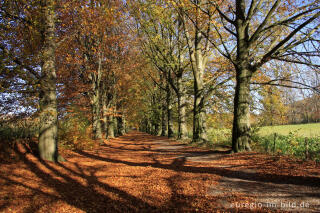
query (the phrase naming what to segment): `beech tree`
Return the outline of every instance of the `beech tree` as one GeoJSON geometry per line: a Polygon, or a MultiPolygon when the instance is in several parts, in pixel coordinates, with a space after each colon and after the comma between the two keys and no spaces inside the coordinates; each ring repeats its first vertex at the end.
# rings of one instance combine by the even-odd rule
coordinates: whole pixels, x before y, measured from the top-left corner
{"type": "Polygon", "coordinates": [[[53,161],[58,161],[58,154],[57,133],[58,129],[57,124],[57,106],[56,83],[55,54],[55,1],[53,0],[40,1],[41,12],[43,23],[43,27],[41,30],[41,41],[42,45],[41,58],[41,67],[40,90],[39,94],[40,98],[39,102],[40,108],[39,152],[42,159],[53,161]]]}
{"type": "MultiPolygon", "coordinates": [[[[219,116],[215,114],[218,106],[227,105],[222,111],[229,120],[233,113],[232,148],[234,152],[250,150],[250,108],[257,99],[251,95],[257,95],[256,85],[262,85],[259,95],[266,98],[260,103],[270,113],[265,113],[266,119],[270,120],[276,111],[283,115],[287,108],[280,103],[280,94],[276,86],[313,89],[319,86],[319,80],[313,82],[309,74],[320,67],[319,62],[320,9],[318,0],[297,1],[263,0],[235,0],[230,2],[205,0],[106,0],[75,1],[71,0],[36,0],[32,1],[2,0],[0,7],[0,89],[2,109],[12,108],[12,113],[18,113],[15,107],[21,102],[25,111],[39,116],[39,152],[42,159],[54,161],[62,160],[58,153],[58,118],[66,118],[76,111],[85,117],[86,127],[91,123],[92,139],[112,138],[125,133],[127,123],[153,134],[173,137],[175,127],[178,131],[178,139],[187,137],[187,120],[189,112],[193,113],[193,141],[203,143],[208,141],[206,121],[209,113],[212,124],[219,116]],[[294,76],[298,71],[288,71],[283,64],[295,65],[302,74],[294,76]],[[303,81],[301,77],[306,77],[309,81],[303,81]],[[228,99],[234,95],[234,102],[228,99]],[[273,103],[279,103],[276,109],[273,103]],[[233,112],[229,105],[233,104],[233,112]]],[[[319,108],[316,94],[310,93],[304,99],[313,103],[306,108],[304,102],[291,101],[301,108],[302,119],[307,121],[318,120],[319,108]]]]}
{"type": "Polygon", "coordinates": [[[28,82],[34,84],[33,92],[39,95],[39,142],[38,144],[40,157],[45,160],[53,161],[64,160],[58,153],[57,132],[57,105],[56,82],[55,53],[56,46],[55,25],[55,8],[56,2],[52,0],[40,1],[27,3],[12,1],[14,2],[5,1],[1,2],[1,11],[3,16],[15,23],[12,26],[4,29],[22,36],[15,37],[16,41],[8,39],[6,44],[1,44],[1,48],[6,54],[16,65],[20,67],[22,71],[28,74],[31,78],[24,78],[28,82]],[[18,32],[28,31],[26,36],[18,32]],[[23,53],[19,55],[18,52],[23,53]]]}
{"type": "MultiPolygon", "coordinates": [[[[145,54],[149,61],[159,72],[159,79],[154,78],[150,75],[151,78],[161,91],[160,92],[160,100],[162,104],[161,111],[161,131],[161,135],[163,136],[167,134],[168,137],[173,137],[172,102],[173,102],[172,87],[179,97],[178,108],[179,119],[178,126],[179,131],[178,135],[182,136],[181,130],[184,131],[183,135],[185,135],[186,131],[184,119],[185,115],[184,105],[181,102],[182,89],[178,90],[174,80],[176,76],[174,76],[180,67],[179,73],[183,72],[182,64],[179,65],[178,57],[182,57],[180,40],[177,40],[176,29],[173,18],[173,11],[164,7],[163,2],[156,3],[155,1],[141,2],[138,1],[137,5],[133,4],[132,13],[135,18],[137,25],[137,31],[141,40],[141,51],[145,54]]],[[[179,77],[181,82],[182,74],[179,77]]]]}
{"type": "MultiPolygon", "coordinates": [[[[119,102],[118,91],[117,85],[123,68],[125,70],[123,63],[124,58],[126,55],[125,49],[124,28],[122,20],[122,6],[120,1],[96,1],[84,2],[66,1],[69,7],[61,11],[62,17],[61,32],[69,36],[62,42],[68,47],[60,52],[65,55],[68,61],[61,60],[61,77],[70,76],[66,81],[62,79],[64,90],[70,98],[73,96],[86,96],[88,100],[91,109],[92,133],[93,139],[100,139],[104,136],[111,138],[115,136],[117,120],[120,118],[116,116],[117,112],[116,108],[119,102]],[[71,76],[67,73],[73,73],[71,76]],[[68,81],[72,82],[71,85],[68,81]]],[[[82,103],[87,107],[88,103],[82,103]]]]}
{"type": "Polygon", "coordinates": [[[282,91],[277,88],[278,87],[268,85],[268,86],[263,87],[259,93],[260,96],[261,94],[262,99],[260,102],[262,106],[262,111],[260,116],[261,118],[261,124],[266,126],[273,125],[282,125],[287,123],[286,115],[288,110],[288,107],[284,105],[282,91]]]}
{"type": "MultiPolygon", "coordinates": [[[[318,40],[312,37],[319,33],[319,23],[320,10],[318,1],[290,1],[290,2],[278,0],[253,0],[249,1],[243,0],[237,0],[232,2],[194,1],[189,1],[197,6],[202,13],[207,15],[209,20],[215,13],[220,17],[215,20],[215,25],[214,30],[219,39],[210,41],[218,52],[229,60],[234,65],[236,77],[236,81],[234,101],[234,117],[232,135],[232,147],[234,152],[246,150],[250,150],[250,114],[249,110],[250,90],[250,86],[251,80],[255,73],[272,60],[276,60],[305,65],[314,66],[318,63],[315,58],[319,57],[319,53],[316,48],[318,40]],[[206,9],[209,4],[212,8],[211,13],[206,9]]],[[[205,35],[206,31],[201,30],[201,34],[205,35]]]]}
{"type": "Polygon", "coordinates": [[[199,7],[200,1],[196,1],[195,4],[196,7],[191,7],[192,13],[187,13],[185,7],[179,7],[178,9],[180,13],[184,29],[184,34],[187,40],[190,57],[191,64],[194,78],[194,87],[193,122],[193,142],[205,142],[209,139],[207,137],[206,126],[206,120],[205,103],[203,99],[205,91],[204,86],[204,73],[207,66],[208,61],[211,54],[210,49],[210,42],[208,42],[208,33],[207,37],[203,36],[201,32],[209,33],[211,30],[211,19],[203,21],[201,19],[201,15],[199,7]],[[187,20],[186,14],[194,17],[194,28],[190,29],[187,24],[187,20]]]}
{"type": "Polygon", "coordinates": [[[212,7],[211,8],[207,1],[196,0],[198,1],[172,1],[172,5],[175,7],[183,26],[183,33],[186,40],[189,53],[188,59],[189,58],[194,79],[194,83],[193,88],[194,92],[193,117],[193,142],[208,142],[206,119],[206,104],[211,97],[220,93],[219,90],[224,88],[225,84],[230,81],[234,76],[229,72],[233,70],[224,69],[230,65],[217,56],[217,53],[214,48],[214,44],[212,41],[217,39],[218,35],[213,32],[215,22],[215,18],[212,7]],[[206,14],[210,14],[207,17],[206,14]]]}
{"type": "MultiPolygon", "coordinates": [[[[211,97],[227,82],[232,78],[229,71],[221,69],[226,63],[214,57],[211,44],[208,37],[212,32],[212,20],[207,20],[206,17],[196,5],[188,3],[165,1],[143,1],[138,3],[139,7],[134,9],[139,12],[133,12],[138,23],[137,25],[143,37],[142,41],[143,51],[150,61],[159,71],[163,73],[177,97],[178,107],[178,138],[186,138],[187,132],[185,119],[186,115],[186,76],[189,75],[189,69],[193,74],[193,96],[194,100],[193,109],[193,142],[207,142],[206,127],[206,105],[211,97]],[[217,66],[219,60],[223,66],[217,66]],[[205,31],[206,36],[202,35],[202,31],[205,31]],[[211,75],[211,79],[207,78],[211,75]]],[[[167,93],[167,99],[170,91],[168,86],[160,86],[167,93]]],[[[168,126],[170,126],[170,110],[167,110],[168,126]]],[[[167,103],[167,109],[171,108],[168,100],[167,103]]]]}

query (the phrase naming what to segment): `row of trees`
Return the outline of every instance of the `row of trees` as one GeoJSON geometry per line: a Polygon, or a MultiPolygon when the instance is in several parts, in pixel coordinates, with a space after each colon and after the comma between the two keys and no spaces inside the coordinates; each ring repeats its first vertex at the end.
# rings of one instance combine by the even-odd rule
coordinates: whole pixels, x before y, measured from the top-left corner
{"type": "Polygon", "coordinates": [[[143,123],[146,130],[157,133],[160,126],[163,132],[168,131],[167,136],[172,137],[172,126],[171,121],[172,101],[177,101],[178,126],[178,137],[182,138],[186,135],[185,118],[186,95],[191,95],[193,102],[193,142],[207,142],[206,125],[206,114],[213,111],[205,106],[214,100],[220,102],[228,96],[233,95],[233,111],[232,145],[233,151],[250,150],[250,107],[253,101],[253,95],[257,95],[258,87],[269,85],[268,90],[276,90],[275,86],[283,86],[297,88],[319,89],[319,84],[313,84],[309,81],[302,81],[304,74],[295,79],[296,73],[293,69],[286,69],[288,64],[299,64],[302,70],[312,73],[312,68],[318,70],[319,45],[318,41],[319,33],[319,18],[320,14],[318,1],[290,1],[290,4],[280,0],[253,0],[249,1],[241,0],[232,1],[186,0],[157,1],[152,0],[137,0],[131,2],[131,11],[136,23],[136,29],[141,41],[141,49],[149,62],[158,72],[156,76],[153,71],[150,75],[160,91],[151,98],[151,102],[163,103],[160,108],[154,104],[150,105],[153,116],[145,116],[143,123]],[[161,119],[157,116],[161,110],[161,119]]]}
{"type": "Polygon", "coordinates": [[[37,100],[39,104],[40,130],[39,128],[39,147],[41,158],[51,160],[58,159],[57,144],[57,108],[56,85],[55,50],[56,46],[55,41],[54,1],[46,1],[32,2],[28,5],[33,16],[26,14],[27,6],[21,2],[1,1],[1,26],[2,30],[1,37],[1,56],[7,60],[2,62],[3,69],[1,73],[3,81],[7,81],[11,78],[10,84],[7,84],[4,90],[9,89],[17,84],[22,88],[27,81],[27,89],[33,92],[37,91],[38,95],[37,100]]]}
{"type": "Polygon", "coordinates": [[[189,0],[92,0],[84,1],[62,0],[34,0],[30,1],[0,0],[0,52],[1,110],[11,109],[13,114],[20,112],[38,115],[40,119],[39,138],[40,158],[55,161],[59,159],[57,140],[58,120],[77,113],[87,117],[92,124],[92,138],[98,140],[124,133],[126,123],[156,134],[174,137],[174,118],[177,117],[177,126],[178,138],[187,138],[189,112],[192,112],[192,129],[194,142],[208,142],[206,116],[223,109],[228,113],[233,112],[232,146],[234,151],[250,150],[250,109],[255,95],[259,95],[260,85],[269,86],[271,92],[275,86],[282,85],[289,87],[316,88],[320,86],[309,81],[306,72],[317,71],[319,66],[319,23],[320,8],[317,0],[283,2],[279,0],[237,0],[233,1],[189,0]],[[298,76],[294,69],[284,69],[288,64],[297,64],[306,73],[298,76]]]}
{"type": "Polygon", "coordinates": [[[61,37],[66,40],[63,43],[64,47],[61,48],[58,55],[59,69],[62,96],[61,107],[67,110],[69,105],[78,109],[84,111],[89,107],[91,109],[92,133],[94,139],[112,138],[116,135],[120,135],[124,133],[125,127],[123,92],[129,85],[128,80],[130,80],[128,69],[132,61],[128,60],[130,53],[126,41],[127,37],[124,23],[123,4],[119,1],[98,1],[80,2],[70,1],[68,5],[64,2],[63,7],[68,9],[61,18],[63,27],[62,28],[61,37]]]}
{"type": "Polygon", "coordinates": [[[288,124],[311,123],[315,123],[320,121],[320,103],[319,94],[315,93],[310,93],[305,94],[304,92],[300,93],[294,92],[289,89],[281,89],[274,87],[266,86],[268,87],[260,91],[261,99],[259,102],[262,108],[257,116],[257,122],[259,125],[266,126],[279,125],[288,124]]]}
{"type": "Polygon", "coordinates": [[[40,119],[39,126],[39,152],[42,159],[53,161],[62,160],[58,153],[58,120],[77,113],[87,117],[92,122],[92,135],[93,139],[111,138],[123,134],[126,128],[125,114],[126,104],[126,92],[131,84],[132,75],[130,75],[135,65],[134,48],[130,49],[128,45],[131,39],[128,34],[128,28],[125,22],[126,15],[122,1],[83,1],[61,0],[13,1],[1,1],[0,13],[1,17],[1,40],[0,44],[1,56],[1,94],[4,98],[1,102],[1,109],[11,109],[11,113],[27,112],[28,115],[36,113],[40,119]],[[13,101],[15,98],[18,102],[13,101]]]}

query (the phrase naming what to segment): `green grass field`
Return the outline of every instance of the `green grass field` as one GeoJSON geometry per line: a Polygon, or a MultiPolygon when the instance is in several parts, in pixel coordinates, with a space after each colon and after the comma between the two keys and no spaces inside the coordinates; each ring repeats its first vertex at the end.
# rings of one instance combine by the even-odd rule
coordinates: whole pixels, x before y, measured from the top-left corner
{"type": "Polygon", "coordinates": [[[314,123],[310,124],[305,124],[289,125],[273,126],[269,126],[261,127],[258,133],[260,136],[264,136],[269,135],[275,133],[283,135],[287,135],[291,132],[296,131],[297,136],[310,137],[316,137],[320,136],[320,123],[314,123]]]}

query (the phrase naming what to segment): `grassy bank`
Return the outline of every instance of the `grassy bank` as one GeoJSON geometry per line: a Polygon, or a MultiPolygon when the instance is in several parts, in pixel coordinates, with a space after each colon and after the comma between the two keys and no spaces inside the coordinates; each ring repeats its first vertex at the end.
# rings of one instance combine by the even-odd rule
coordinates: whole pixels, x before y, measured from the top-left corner
{"type": "Polygon", "coordinates": [[[290,132],[294,132],[297,136],[306,137],[316,137],[320,136],[320,123],[313,123],[309,124],[302,124],[290,125],[270,126],[261,127],[259,131],[258,130],[258,135],[263,136],[265,136],[276,133],[282,135],[289,135],[290,132]]]}
{"type": "MultiPolygon", "coordinates": [[[[314,123],[312,124],[286,125],[278,126],[272,126],[260,127],[257,132],[253,133],[252,142],[253,140],[252,146],[256,151],[260,151],[268,153],[287,155],[294,156],[301,159],[306,159],[306,158],[315,160],[320,162],[320,123],[314,123]]],[[[207,145],[210,147],[219,144],[231,145],[231,129],[209,129],[208,134],[209,141],[207,145]]]]}

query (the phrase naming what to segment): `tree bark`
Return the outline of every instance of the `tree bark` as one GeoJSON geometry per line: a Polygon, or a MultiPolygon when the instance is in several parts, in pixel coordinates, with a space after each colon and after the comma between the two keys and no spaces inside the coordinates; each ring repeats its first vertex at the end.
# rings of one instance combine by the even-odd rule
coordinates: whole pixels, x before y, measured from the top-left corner
{"type": "Polygon", "coordinates": [[[162,101],[161,117],[161,136],[166,136],[167,134],[167,128],[166,115],[167,111],[166,108],[166,104],[162,99],[161,103],[162,101]]]}
{"type": "Polygon", "coordinates": [[[125,115],[122,115],[122,119],[123,129],[122,133],[123,135],[127,133],[128,129],[127,131],[127,124],[125,115]]]}
{"type": "Polygon", "coordinates": [[[152,110],[152,114],[151,118],[152,122],[152,133],[153,135],[157,135],[159,134],[160,126],[160,118],[159,109],[159,105],[156,99],[156,95],[154,93],[151,98],[151,106],[150,106],[152,110]]]}
{"type": "Polygon", "coordinates": [[[112,112],[108,117],[108,138],[114,138],[115,136],[114,132],[115,132],[114,116],[112,112]]]}
{"type": "MultiPolygon", "coordinates": [[[[166,97],[167,119],[168,134],[168,138],[172,138],[174,135],[173,129],[172,112],[171,95],[171,91],[170,87],[169,80],[167,80],[166,91],[166,97]]],[[[170,78],[170,72],[168,72],[168,78],[170,78]]]]}
{"type": "Polygon", "coordinates": [[[150,122],[148,118],[145,118],[144,122],[145,130],[146,133],[151,134],[151,127],[150,122]]]}
{"type": "MultiPolygon", "coordinates": [[[[200,18],[200,1],[196,1],[195,3],[198,7],[196,8],[195,15],[196,16],[195,23],[195,32],[193,42],[191,39],[185,25],[184,21],[184,17],[181,18],[184,24],[185,36],[187,40],[190,58],[194,79],[194,96],[193,119],[193,137],[192,142],[207,142],[206,123],[206,118],[204,104],[204,88],[203,77],[206,66],[207,65],[209,48],[209,41],[203,42],[204,37],[201,31],[201,26],[199,22],[200,18]]],[[[207,31],[209,34],[210,29],[208,25],[207,31]]]]}
{"type": "Polygon", "coordinates": [[[182,76],[177,76],[177,89],[178,107],[178,139],[184,139],[188,137],[187,135],[186,116],[186,99],[184,90],[182,87],[182,76]]]}
{"type": "Polygon", "coordinates": [[[125,134],[125,130],[124,127],[125,129],[124,120],[124,116],[121,114],[118,118],[117,116],[118,130],[118,135],[121,136],[125,134]]]}
{"type": "Polygon", "coordinates": [[[236,76],[237,81],[236,85],[234,101],[234,118],[233,122],[232,141],[232,148],[234,152],[238,152],[248,150],[246,151],[251,151],[250,144],[250,116],[249,103],[250,87],[250,83],[252,72],[246,69],[238,69],[236,76]]]}
{"type": "Polygon", "coordinates": [[[98,63],[98,67],[97,74],[93,73],[90,73],[91,76],[92,90],[91,100],[92,104],[92,125],[93,135],[93,139],[97,140],[98,139],[102,139],[102,133],[101,116],[100,99],[101,101],[100,89],[102,65],[101,57],[99,55],[98,63]]]}
{"type": "Polygon", "coordinates": [[[201,53],[196,52],[196,65],[194,71],[194,97],[193,118],[193,142],[207,142],[208,138],[207,139],[206,124],[206,118],[204,105],[203,82],[203,78],[204,68],[205,64],[203,59],[201,53]]]}
{"type": "Polygon", "coordinates": [[[249,48],[250,45],[248,41],[249,39],[249,29],[244,22],[246,22],[244,14],[245,8],[245,1],[237,1],[236,8],[236,12],[237,18],[236,22],[237,42],[237,57],[235,62],[236,78],[236,84],[234,100],[234,113],[232,135],[232,148],[234,152],[238,152],[246,150],[251,150],[249,145],[250,139],[250,112],[249,107],[250,85],[250,81],[255,68],[250,65],[249,48]]]}
{"type": "Polygon", "coordinates": [[[119,136],[119,131],[118,133],[119,128],[118,117],[117,116],[113,116],[114,128],[114,136],[117,137],[119,136]]]}
{"type": "Polygon", "coordinates": [[[100,98],[99,89],[96,84],[97,84],[97,82],[93,82],[93,93],[94,93],[92,97],[92,123],[93,135],[93,139],[102,139],[102,127],[100,118],[100,98]]]}
{"type": "Polygon", "coordinates": [[[108,139],[107,138],[108,134],[108,112],[107,97],[105,92],[102,99],[102,110],[103,116],[102,114],[103,124],[102,128],[103,130],[104,138],[108,139]]]}
{"type": "Polygon", "coordinates": [[[154,126],[153,136],[154,135],[158,135],[159,133],[159,123],[155,122],[153,126],[154,126]]]}
{"type": "Polygon", "coordinates": [[[194,103],[193,114],[193,142],[205,142],[208,140],[206,130],[206,117],[203,104],[202,98],[198,96],[195,96],[194,103]]]}
{"type": "Polygon", "coordinates": [[[51,0],[41,1],[41,7],[43,18],[44,23],[42,31],[42,37],[43,47],[42,51],[41,72],[39,100],[40,110],[39,117],[40,115],[39,142],[38,146],[39,154],[41,159],[55,162],[59,160],[63,160],[61,156],[61,159],[58,154],[57,135],[58,131],[57,122],[57,108],[56,85],[55,51],[55,13],[54,9],[55,1],[51,0]]]}

